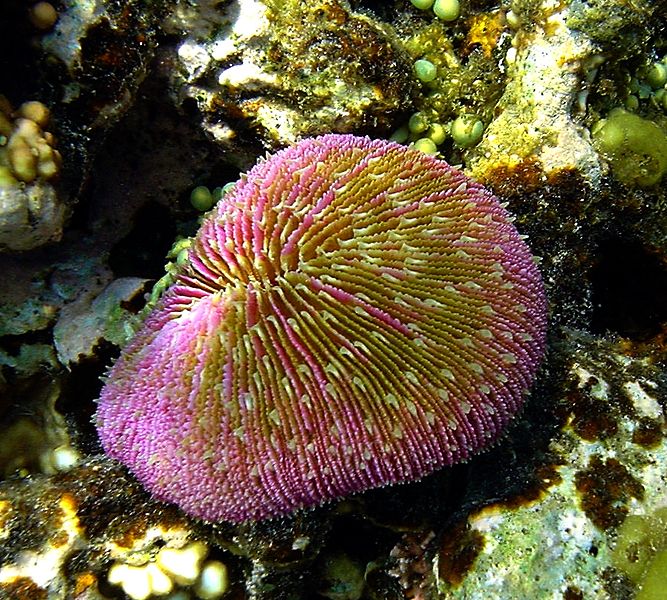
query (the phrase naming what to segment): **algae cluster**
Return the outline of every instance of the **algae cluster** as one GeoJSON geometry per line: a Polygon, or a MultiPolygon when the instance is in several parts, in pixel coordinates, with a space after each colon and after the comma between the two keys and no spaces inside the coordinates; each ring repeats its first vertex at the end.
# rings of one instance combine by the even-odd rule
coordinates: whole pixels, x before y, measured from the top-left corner
{"type": "Polygon", "coordinates": [[[637,185],[641,187],[647,187],[658,183],[667,171],[667,133],[654,122],[617,107],[611,111],[605,120],[601,121],[593,130],[593,137],[596,147],[609,162],[613,174],[618,181],[627,185],[637,185]]]}

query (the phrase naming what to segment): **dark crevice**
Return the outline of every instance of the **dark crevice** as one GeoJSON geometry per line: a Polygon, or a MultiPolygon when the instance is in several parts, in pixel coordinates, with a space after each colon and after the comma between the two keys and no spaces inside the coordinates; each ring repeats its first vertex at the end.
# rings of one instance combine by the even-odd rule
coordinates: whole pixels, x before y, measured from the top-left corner
{"type": "Polygon", "coordinates": [[[109,257],[109,265],[117,277],[126,277],[130,276],[159,279],[164,273],[165,257],[173,243],[177,232],[175,225],[168,208],[156,202],[149,202],[140,208],[135,215],[133,230],[114,246],[109,257]]]}
{"type": "Polygon", "coordinates": [[[590,278],[592,289],[593,313],[591,327],[592,332],[597,334],[614,333],[638,341],[647,340],[660,332],[667,320],[667,265],[661,257],[636,241],[619,239],[613,239],[601,243],[599,249],[599,260],[590,271],[590,278]]]}
{"type": "Polygon", "coordinates": [[[98,398],[103,385],[103,377],[105,370],[119,354],[119,348],[105,341],[97,345],[95,358],[82,360],[72,367],[70,375],[63,379],[61,395],[56,404],[56,410],[66,417],[70,430],[74,436],[74,443],[83,452],[87,454],[95,454],[101,452],[101,448],[93,421],[96,406],[92,399],[98,398]]]}

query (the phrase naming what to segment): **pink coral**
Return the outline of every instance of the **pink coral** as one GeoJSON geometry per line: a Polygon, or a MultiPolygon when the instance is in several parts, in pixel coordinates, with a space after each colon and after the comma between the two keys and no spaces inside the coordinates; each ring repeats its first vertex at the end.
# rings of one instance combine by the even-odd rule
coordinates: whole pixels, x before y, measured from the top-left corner
{"type": "Polygon", "coordinates": [[[105,452],[125,463],[154,495],[204,519],[238,521],[276,516],[378,486],[420,478],[440,467],[464,460],[496,439],[523,401],[544,352],[546,303],[542,281],[528,249],[494,195],[446,163],[395,143],[347,135],[329,135],[304,141],[257,164],[209,214],[195,237],[188,263],[112,369],[99,401],[97,424],[105,452]]]}

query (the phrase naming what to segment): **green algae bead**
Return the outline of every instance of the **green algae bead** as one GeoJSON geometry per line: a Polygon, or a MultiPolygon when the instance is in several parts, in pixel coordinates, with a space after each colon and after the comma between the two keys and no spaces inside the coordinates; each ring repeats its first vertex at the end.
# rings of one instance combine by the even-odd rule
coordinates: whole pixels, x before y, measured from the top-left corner
{"type": "Polygon", "coordinates": [[[438,123],[432,123],[428,131],[428,136],[436,145],[440,145],[445,141],[447,134],[447,130],[442,124],[438,123]]]}
{"type": "Polygon", "coordinates": [[[460,5],[459,0],[436,0],[433,6],[433,10],[436,16],[440,19],[448,22],[456,20],[460,14],[460,5]]]}
{"type": "Polygon", "coordinates": [[[181,266],[185,265],[188,261],[189,257],[189,250],[186,248],[182,248],[179,252],[176,258],[176,264],[180,266],[181,266]]]}
{"type": "Polygon", "coordinates": [[[657,90],[653,96],[653,99],[656,106],[667,110],[667,89],[663,88],[657,90]]]}
{"type": "Polygon", "coordinates": [[[602,119],[593,125],[591,132],[597,143],[602,151],[608,153],[612,153],[618,151],[622,146],[625,141],[625,132],[624,128],[613,120],[602,119]]]}
{"type": "Polygon", "coordinates": [[[409,138],[410,132],[407,126],[401,126],[390,136],[390,140],[401,144],[405,143],[409,138]]]}
{"type": "Polygon", "coordinates": [[[520,18],[514,11],[510,10],[506,14],[505,18],[508,25],[511,29],[518,29],[521,24],[520,18]]]}
{"type": "Polygon", "coordinates": [[[179,237],[172,245],[172,246],[167,254],[167,258],[172,259],[176,259],[182,250],[190,248],[192,241],[190,238],[179,237]]]}
{"type": "Polygon", "coordinates": [[[210,210],[215,203],[213,195],[207,187],[203,186],[198,186],[192,190],[190,197],[190,201],[193,207],[197,210],[203,212],[210,210]]]}
{"type": "Polygon", "coordinates": [[[408,125],[409,131],[414,134],[418,134],[428,130],[429,124],[425,116],[421,113],[417,112],[412,115],[409,120],[408,125]]]}
{"type": "Polygon", "coordinates": [[[216,203],[224,196],[225,192],[223,188],[224,187],[217,186],[219,187],[214,188],[211,193],[214,203],[216,203]]]}
{"type": "Polygon", "coordinates": [[[235,182],[228,182],[222,186],[220,196],[221,197],[225,195],[231,191],[235,186],[235,182]]]}
{"type": "Polygon", "coordinates": [[[437,69],[435,65],[431,62],[424,59],[419,59],[414,64],[414,69],[417,77],[420,81],[425,82],[431,82],[436,78],[437,74],[437,69]]]}
{"type": "Polygon", "coordinates": [[[481,120],[472,115],[461,115],[454,120],[451,126],[451,134],[454,141],[459,147],[467,148],[475,145],[481,140],[484,130],[484,126],[481,120]]]}
{"type": "Polygon", "coordinates": [[[426,154],[435,155],[438,151],[436,144],[429,138],[420,138],[414,142],[413,147],[418,150],[426,154]]]}
{"type": "Polygon", "coordinates": [[[411,3],[417,8],[422,10],[426,10],[430,9],[434,2],[434,0],[411,0],[411,3]]]}
{"type": "Polygon", "coordinates": [[[167,273],[155,283],[150,293],[149,304],[155,304],[160,297],[167,288],[173,282],[171,274],[167,273]]]}
{"type": "Polygon", "coordinates": [[[667,82],[667,65],[660,63],[654,63],[648,70],[646,77],[646,82],[655,90],[663,87],[667,82]]]}

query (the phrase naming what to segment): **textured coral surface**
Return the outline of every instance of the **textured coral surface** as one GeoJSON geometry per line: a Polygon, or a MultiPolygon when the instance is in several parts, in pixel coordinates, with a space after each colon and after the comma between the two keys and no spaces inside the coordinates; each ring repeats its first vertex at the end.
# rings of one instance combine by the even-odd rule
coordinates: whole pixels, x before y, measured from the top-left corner
{"type": "Polygon", "coordinates": [[[269,517],[373,487],[419,478],[439,467],[460,461],[492,442],[519,407],[543,353],[546,311],[542,282],[529,251],[498,201],[487,191],[444,162],[390,142],[343,135],[330,135],[304,141],[256,165],[206,218],[190,250],[190,260],[112,370],[99,402],[97,424],[105,451],[127,464],[157,497],[179,504],[185,511],[209,520],[242,520],[269,517]]]}

